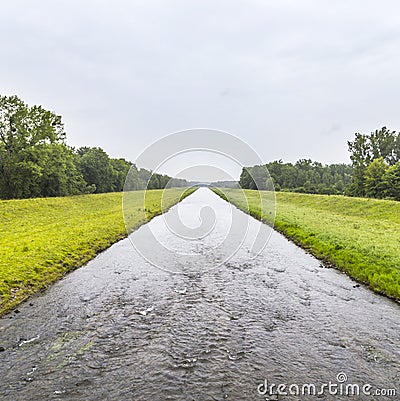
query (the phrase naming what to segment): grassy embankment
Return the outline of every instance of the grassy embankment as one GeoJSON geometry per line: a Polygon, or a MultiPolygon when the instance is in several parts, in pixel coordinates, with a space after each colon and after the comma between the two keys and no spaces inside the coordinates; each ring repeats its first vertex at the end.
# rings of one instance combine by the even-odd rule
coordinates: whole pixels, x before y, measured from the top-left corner
{"type": "MultiPolygon", "coordinates": [[[[375,291],[396,299],[400,301],[400,202],[383,200],[355,198],[339,196],[315,195],[281,192],[276,192],[276,215],[275,228],[282,233],[323,261],[334,266],[347,273],[356,280],[366,284],[375,291]]],[[[265,190],[260,192],[263,199],[262,208],[257,191],[245,190],[245,195],[248,201],[248,206],[244,197],[239,195],[241,190],[223,189],[223,197],[254,217],[267,223],[271,216],[268,211],[271,206],[271,195],[267,196],[265,190]]]]}
{"type": "MultiPolygon", "coordinates": [[[[0,315],[14,307],[30,295],[44,288],[68,272],[82,265],[113,243],[127,235],[121,207],[122,193],[109,193],[103,194],[56,198],[46,198],[0,201],[0,315]]],[[[130,229],[135,229],[194,191],[182,189],[155,190],[147,191],[145,207],[144,206],[144,191],[131,192],[124,199],[125,207],[127,202],[130,210],[128,217],[130,229]]]]}

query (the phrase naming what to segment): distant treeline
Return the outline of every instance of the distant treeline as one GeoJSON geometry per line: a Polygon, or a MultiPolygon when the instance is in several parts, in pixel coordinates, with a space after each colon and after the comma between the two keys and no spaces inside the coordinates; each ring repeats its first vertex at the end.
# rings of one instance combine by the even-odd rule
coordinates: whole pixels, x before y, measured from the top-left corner
{"type": "Polygon", "coordinates": [[[349,141],[348,145],[352,165],[340,164],[322,165],[321,163],[306,159],[299,160],[295,164],[285,163],[281,160],[261,165],[243,168],[239,183],[242,188],[249,189],[273,189],[278,190],[319,194],[343,194],[351,196],[382,198],[400,200],[400,135],[384,127],[369,134],[356,133],[354,141],[349,141]]]}
{"type": "Polygon", "coordinates": [[[230,180],[227,180],[223,181],[219,181],[211,182],[210,186],[212,187],[227,188],[240,188],[239,183],[236,181],[230,180]]]}
{"type": "MultiPolygon", "coordinates": [[[[190,185],[186,180],[172,178],[166,175],[155,174],[143,168],[139,169],[131,162],[121,158],[110,158],[104,150],[98,147],[83,147],[75,149],[66,145],[66,135],[61,117],[38,106],[30,107],[16,96],[0,96],[0,199],[55,196],[122,191],[126,180],[126,188],[130,190],[146,189],[161,189],[167,186],[180,187],[190,185]]],[[[400,200],[400,135],[384,127],[369,134],[356,133],[354,141],[348,143],[352,165],[342,164],[325,165],[308,159],[302,159],[293,164],[280,160],[257,166],[243,168],[239,183],[242,188],[255,189],[272,189],[272,184],[276,190],[323,194],[344,194],[352,196],[383,198],[400,200]]],[[[236,186],[235,181],[213,183],[214,186],[236,186]]]]}
{"type": "Polygon", "coordinates": [[[75,149],[66,145],[66,134],[60,117],[40,106],[30,107],[16,96],[0,96],[0,198],[4,199],[19,198],[64,196],[91,193],[122,191],[128,171],[132,168],[127,181],[127,189],[134,190],[147,188],[152,189],[158,189],[167,186],[187,186],[186,180],[174,179],[166,175],[154,174],[145,169],[139,169],[131,162],[121,158],[110,158],[104,150],[98,147],[83,147],[75,149]]]}
{"type": "Polygon", "coordinates": [[[239,183],[242,188],[251,189],[272,189],[271,180],[276,191],[281,191],[279,190],[305,193],[328,194],[343,194],[351,181],[352,177],[352,166],[344,164],[334,164],[325,166],[318,162],[307,159],[301,159],[294,164],[290,163],[285,163],[281,160],[261,165],[243,168],[239,183]]]}

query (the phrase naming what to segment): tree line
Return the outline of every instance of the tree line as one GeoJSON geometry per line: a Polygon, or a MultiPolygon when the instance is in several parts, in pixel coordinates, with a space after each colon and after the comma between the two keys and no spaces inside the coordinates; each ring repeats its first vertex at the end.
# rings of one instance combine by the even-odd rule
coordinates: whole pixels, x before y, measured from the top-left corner
{"type": "Polygon", "coordinates": [[[133,190],[146,189],[159,189],[174,186],[187,186],[186,180],[172,178],[166,175],[154,174],[150,171],[143,168],[137,168],[133,163],[122,158],[110,158],[104,150],[98,147],[83,147],[75,149],[66,144],[66,135],[61,117],[39,106],[30,107],[16,96],[0,96],[0,199],[64,196],[82,194],[111,192],[123,190],[128,171],[131,170],[126,183],[126,189],[133,190]]]}
{"type": "MultiPolygon", "coordinates": [[[[180,187],[189,185],[186,180],[172,178],[167,175],[155,174],[143,168],[138,168],[131,162],[122,158],[110,158],[104,150],[98,147],[83,147],[76,149],[66,144],[66,135],[61,117],[39,106],[30,107],[16,96],[0,96],[0,199],[64,196],[80,194],[122,191],[124,187],[129,190],[150,189],[161,189],[167,186],[180,187]]],[[[239,183],[242,188],[255,189],[269,189],[320,194],[343,194],[353,196],[383,198],[400,200],[400,134],[384,127],[369,134],[356,133],[354,140],[347,143],[352,164],[337,164],[325,165],[309,159],[302,159],[293,164],[280,160],[261,165],[243,168],[239,183]]]]}
{"type": "Polygon", "coordinates": [[[242,188],[249,189],[273,189],[278,190],[318,194],[341,194],[351,196],[381,198],[400,200],[400,135],[384,127],[369,134],[355,133],[355,140],[347,142],[352,164],[336,164],[326,165],[307,159],[302,159],[293,164],[285,163],[281,160],[261,165],[243,168],[239,183],[242,188]]]}
{"type": "Polygon", "coordinates": [[[239,183],[242,188],[264,190],[273,188],[278,191],[288,191],[305,193],[326,194],[343,194],[350,182],[352,177],[352,166],[344,164],[333,164],[325,166],[318,162],[313,161],[309,159],[302,159],[294,163],[285,163],[281,160],[268,163],[264,165],[259,165],[243,168],[239,183]]]}

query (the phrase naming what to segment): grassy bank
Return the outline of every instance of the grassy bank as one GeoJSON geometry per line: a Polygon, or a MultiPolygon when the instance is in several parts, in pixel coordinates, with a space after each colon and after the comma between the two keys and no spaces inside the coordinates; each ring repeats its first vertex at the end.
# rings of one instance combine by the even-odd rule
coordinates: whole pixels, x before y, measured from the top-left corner
{"type": "MultiPolygon", "coordinates": [[[[9,310],[32,294],[44,288],[68,272],[82,265],[113,243],[127,235],[121,207],[122,193],[110,193],[106,194],[88,195],[69,197],[0,201],[0,315],[9,310]]],[[[128,220],[130,229],[136,228],[192,192],[194,190],[176,189],[146,191],[146,204],[144,205],[144,191],[131,192],[124,200],[125,207],[129,206],[128,220]]]]}
{"type": "MultiPolygon", "coordinates": [[[[366,284],[375,291],[400,300],[400,202],[382,200],[354,198],[339,196],[315,195],[280,192],[276,192],[276,215],[275,228],[320,259],[344,271],[356,280],[366,284]]],[[[259,192],[263,200],[262,207],[257,191],[245,190],[245,195],[248,201],[248,207],[239,190],[223,189],[224,197],[237,206],[257,218],[266,221],[270,220],[271,195],[264,191],[259,192]]]]}

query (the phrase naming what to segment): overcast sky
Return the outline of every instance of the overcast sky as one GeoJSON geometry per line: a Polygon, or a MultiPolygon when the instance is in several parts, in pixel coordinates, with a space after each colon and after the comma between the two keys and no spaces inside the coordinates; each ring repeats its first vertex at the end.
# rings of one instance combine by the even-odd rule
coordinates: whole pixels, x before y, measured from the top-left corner
{"type": "Polygon", "coordinates": [[[124,157],[134,162],[143,149],[162,136],[175,131],[199,127],[214,128],[232,133],[256,149],[264,161],[279,159],[294,161],[300,158],[310,158],[326,163],[349,161],[346,141],[353,138],[354,132],[367,133],[384,125],[394,130],[400,130],[399,98],[400,94],[400,2],[384,0],[325,0],[165,1],[146,0],[74,1],[41,0],[37,1],[1,1],[0,16],[0,94],[16,94],[30,104],[40,104],[62,116],[66,127],[68,145],[76,146],[102,146],[112,157],[124,157]]]}

